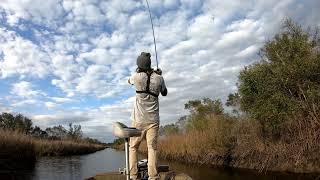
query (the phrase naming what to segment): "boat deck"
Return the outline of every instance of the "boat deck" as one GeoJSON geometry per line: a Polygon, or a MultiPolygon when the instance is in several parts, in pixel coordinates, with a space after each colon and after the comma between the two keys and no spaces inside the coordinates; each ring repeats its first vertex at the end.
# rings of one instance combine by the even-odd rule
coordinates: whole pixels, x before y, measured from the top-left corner
{"type": "MultiPolygon", "coordinates": [[[[126,180],[126,176],[117,172],[109,172],[111,173],[107,173],[97,174],[96,176],[86,179],[89,180],[126,180]]],[[[176,173],[172,171],[168,171],[170,172],[163,172],[159,173],[160,177],[160,180],[192,180],[192,178],[182,173],[176,173]]]]}

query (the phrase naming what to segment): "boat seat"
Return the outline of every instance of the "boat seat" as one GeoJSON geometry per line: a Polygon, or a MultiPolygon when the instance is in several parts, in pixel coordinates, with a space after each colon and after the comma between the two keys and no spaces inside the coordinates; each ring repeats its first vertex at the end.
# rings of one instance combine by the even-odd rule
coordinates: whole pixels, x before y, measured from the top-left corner
{"type": "Polygon", "coordinates": [[[127,138],[139,136],[141,135],[141,130],[135,129],[137,128],[129,127],[128,127],[122,123],[118,122],[115,122],[113,125],[113,133],[116,137],[123,138],[127,138]]]}

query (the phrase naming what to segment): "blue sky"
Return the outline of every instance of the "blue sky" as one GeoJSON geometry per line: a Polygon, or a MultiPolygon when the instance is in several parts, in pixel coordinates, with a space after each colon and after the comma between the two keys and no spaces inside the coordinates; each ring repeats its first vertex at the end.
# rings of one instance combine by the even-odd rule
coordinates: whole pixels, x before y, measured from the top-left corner
{"type": "MultiPolygon", "coordinates": [[[[141,51],[151,52],[153,56],[153,66],[155,66],[152,33],[145,1],[139,0],[32,0],[1,0],[0,5],[0,110],[22,113],[32,118],[35,124],[43,128],[60,124],[65,125],[71,122],[82,125],[85,135],[107,141],[113,140],[111,130],[113,122],[120,121],[129,124],[134,95],[134,89],[125,82],[136,67],[136,58],[141,51]]],[[[241,1],[227,0],[223,1],[213,0],[150,0],[151,10],[154,20],[160,63],[169,91],[168,97],[160,97],[161,124],[172,123],[187,112],[183,110],[184,104],[191,99],[206,97],[225,99],[229,93],[236,91],[237,75],[243,67],[259,60],[257,53],[263,44],[281,29],[281,23],[287,16],[305,26],[320,25],[320,2],[316,0],[300,0],[265,1],[251,0],[241,1]]]]}

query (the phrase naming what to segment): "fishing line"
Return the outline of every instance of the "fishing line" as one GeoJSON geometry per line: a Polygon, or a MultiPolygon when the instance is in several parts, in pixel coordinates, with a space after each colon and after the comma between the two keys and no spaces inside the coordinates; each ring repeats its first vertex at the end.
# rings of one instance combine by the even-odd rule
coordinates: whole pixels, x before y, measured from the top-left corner
{"type": "Polygon", "coordinates": [[[152,28],[153,35],[154,47],[156,58],[157,70],[158,68],[158,59],[157,52],[156,41],[155,37],[154,28],[153,22],[150,9],[149,5],[148,0],[145,0],[146,2],[149,13],[150,20],[152,28]]]}

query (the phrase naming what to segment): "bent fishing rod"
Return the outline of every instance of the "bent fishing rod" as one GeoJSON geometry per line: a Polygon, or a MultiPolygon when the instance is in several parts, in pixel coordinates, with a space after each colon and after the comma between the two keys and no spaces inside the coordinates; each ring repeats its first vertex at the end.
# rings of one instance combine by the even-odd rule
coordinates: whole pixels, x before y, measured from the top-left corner
{"type": "Polygon", "coordinates": [[[154,31],[154,27],[151,13],[149,5],[148,0],[145,0],[147,5],[148,10],[151,24],[152,30],[153,35],[154,47],[156,58],[157,71],[159,69],[158,66],[158,58],[157,53],[156,40],[154,31]]]}

